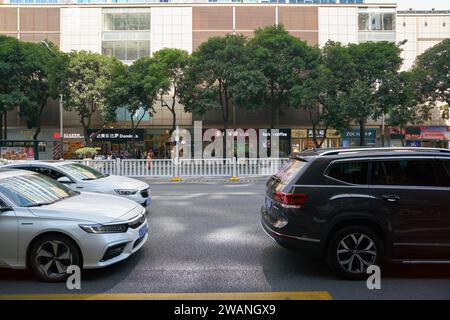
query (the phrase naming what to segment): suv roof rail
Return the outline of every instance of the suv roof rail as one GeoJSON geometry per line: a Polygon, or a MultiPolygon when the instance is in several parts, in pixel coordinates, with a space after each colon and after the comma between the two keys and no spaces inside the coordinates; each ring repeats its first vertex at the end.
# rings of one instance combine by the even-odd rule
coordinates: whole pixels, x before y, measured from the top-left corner
{"type": "Polygon", "coordinates": [[[450,153],[450,149],[438,148],[411,147],[384,147],[372,148],[368,147],[366,148],[349,148],[329,150],[319,153],[319,156],[334,155],[340,154],[343,153],[360,152],[383,151],[414,151],[431,152],[435,152],[450,153]]]}

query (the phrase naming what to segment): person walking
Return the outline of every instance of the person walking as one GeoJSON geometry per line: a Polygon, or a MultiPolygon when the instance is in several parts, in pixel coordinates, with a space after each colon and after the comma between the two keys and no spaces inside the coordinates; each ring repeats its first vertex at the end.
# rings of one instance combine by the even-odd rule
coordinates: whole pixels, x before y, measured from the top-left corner
{"type": "Polygon", "coordinates": [[[149,170],[153,169],[152,168],[153,153],[154,152],[150,149],[147,154],[147,158],[146,156],[147,161],[147,165],[149,170]]]}

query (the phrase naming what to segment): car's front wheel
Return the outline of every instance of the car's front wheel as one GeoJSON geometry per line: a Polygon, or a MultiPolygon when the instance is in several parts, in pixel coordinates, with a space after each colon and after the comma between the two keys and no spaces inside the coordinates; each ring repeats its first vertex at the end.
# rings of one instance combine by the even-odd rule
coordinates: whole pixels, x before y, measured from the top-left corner
{"type": "Polygon", "coordinates": [[[362,226],[350,226],[337,231],[330,240],[327,252],[327,258],[330,268],[340,277],[353,280],[360,280],[368,278],[367,269],[369,266],[376,265],[380,266],[383,260],[384,252],[384,248],[383,243],[378,235],[369,228],[362,226]]]}
{"type": "Polygon", "coordinates": [[[79,266],[81,262],[81,257],[78,249],[72,240],[65,236],[57,234],[50,234],[42,237],[35,241],[30,250],[29,262],[32,269],[42,280],[49,282],[58,282],[63,281],[68,277],[67,270],[69,266],[74,265],[79,266]]]}

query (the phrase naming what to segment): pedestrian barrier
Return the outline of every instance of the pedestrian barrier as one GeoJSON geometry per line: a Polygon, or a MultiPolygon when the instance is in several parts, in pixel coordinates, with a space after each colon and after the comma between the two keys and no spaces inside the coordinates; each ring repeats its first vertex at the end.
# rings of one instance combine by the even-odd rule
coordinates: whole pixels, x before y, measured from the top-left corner
{"type": "Polygon", "coordinates": [[[109,174],[136,177],[143,177],[147,176],[160,177],[194,177],[198,176],[207,177],[227,177],[256,176],[267,176],[276,173],[286,161],[287,163],[288,158],[227,158],[219,159],[216,158],[212,159],[154,159],[150,160],[144,159],[130,159],[96,160],[89,159],[79,160],[72,160],[77,162],[82,163],[96,169],[105,174],[109,174]]]}

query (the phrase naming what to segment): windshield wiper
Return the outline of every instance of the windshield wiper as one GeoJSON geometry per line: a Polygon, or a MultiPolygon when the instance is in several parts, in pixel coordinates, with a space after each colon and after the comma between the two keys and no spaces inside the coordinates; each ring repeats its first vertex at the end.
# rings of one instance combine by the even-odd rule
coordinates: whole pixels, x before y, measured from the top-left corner
{"type": "Polygon", "coordinates": [[[96,178],[82,178],[81,180],[85,181],[96,180],[96,178]]]}

